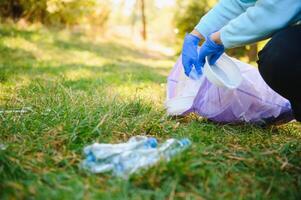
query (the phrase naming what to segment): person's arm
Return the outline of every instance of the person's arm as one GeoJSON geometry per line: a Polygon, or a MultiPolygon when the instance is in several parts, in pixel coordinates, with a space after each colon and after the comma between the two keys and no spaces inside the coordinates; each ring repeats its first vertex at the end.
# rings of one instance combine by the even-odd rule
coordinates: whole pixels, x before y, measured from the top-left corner
{"type": "Polygon", "coordinates": [[[290,24],[294,21],[297,15],[301,15],[301,0],[258,0],[254,6],[250,7],[243,13],[236,18],[232,20],[220,30],[220,38],[223,45],[227,48],[241,46],[262,40],[262,39],[270,37],[274,32],[280,29],[285,27],[290,24]]]}
{"type": "Polygon", "coordinates": [[[207,14],[202,17],[200,21],[195,28],[196,31],[200,33],[203,37],[207,37],[211,33],[219,30],[224,26],[231,20],[237,17],[241,14],[245,12],[247,8],[248,8],[255,5],[256,0],[220,0],[218,4],[211,9],[207,14]]]}

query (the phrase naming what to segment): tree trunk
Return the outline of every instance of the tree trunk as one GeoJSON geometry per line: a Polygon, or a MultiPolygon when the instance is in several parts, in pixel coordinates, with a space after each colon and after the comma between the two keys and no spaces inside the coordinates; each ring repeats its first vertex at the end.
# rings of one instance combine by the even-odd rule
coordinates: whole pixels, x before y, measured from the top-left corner
{"type": "Polygon", "coordinates": [[[141,8],[142,24],[142,36],[143,40],[146,40],[147,38],[146,21],[145,10],[145,1],[143,0],[141,0],[141,8]]]}
{"type": "Polygon", "coordinates": [[[248,54],[249,63],[250,62],[252,62],[257,60],[257,56],[258,48],[257,44],[254,44],[250,45],[250,48],[247,54],[248,54]]]}

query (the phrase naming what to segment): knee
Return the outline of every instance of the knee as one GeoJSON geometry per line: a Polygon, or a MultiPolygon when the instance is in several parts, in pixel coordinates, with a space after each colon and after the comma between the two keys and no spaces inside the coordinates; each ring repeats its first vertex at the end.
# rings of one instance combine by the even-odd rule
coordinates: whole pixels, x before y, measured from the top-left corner
{"type": "Polygon", "coordinates": [[[271,39],[265,46],[258,54],[258,61],[257,61],[260,73],[264,75],[267,73],[273,73],[273,71],[277,70],[281,71],[283,69],[291,66],[296,63],[296,59],[298,60],[300,56],[299,53],[299,45],[301,29],[301,24],[300,26],[290,27],[282,30],[273,35],[271,39]]]}
{"type": "Polygon", "coordinates": [[[291,39],[287,36],[289,36],[291,31],[288,29],[289,30],[284,30],[279,32],[275,34],[272,38],[258,54],[258,59],[257,63],[258,65],[259,71],[264,80],[270,85],[273,84],[273,83],[278,76],[281,76],[281,71],[285,70],[284,68],[296,58],[293,54],[294,54],[292,46],[292,42],[288,41],[291,39]]]}
{"type": "Polygon", "coordinates": [[[275,91],[281,95],[288,99],[293,100],[299,99],[298,102],[300,102],[300,95],[294,90],[292,88],[301,88],[300,75],[301,71],[300,69],[301,63],[299,50],[300,42],[301,26],[296,27],[290,27],[275,34],[272,38],[258,55],[259,60],[257,61],[260,74],[267,84],[275,91]]]}
{"type": "Polygon", "coordinates": [[[282,59],[286,58],[283,56],[283,52],[282,48],[284,44],[281,44],[281,40],[280,42],[277,38],[272,38],[264,47],[258,54],[258,61],[257,61],[259,69],[273,67],[272,68],[285,60],[282,59]]]}
{"type": "Polygon", "coordinates": [[[273,83],[273,79],[274,79],[277,68],[277,66],[279,63],[279,59],[278,50],[275,50],[275,48],[273,44],[268,43],[258,54],[258,58],[257,62],[259,71],[262,77],[265,81],[267,84],[271,86],[273,83]]]}

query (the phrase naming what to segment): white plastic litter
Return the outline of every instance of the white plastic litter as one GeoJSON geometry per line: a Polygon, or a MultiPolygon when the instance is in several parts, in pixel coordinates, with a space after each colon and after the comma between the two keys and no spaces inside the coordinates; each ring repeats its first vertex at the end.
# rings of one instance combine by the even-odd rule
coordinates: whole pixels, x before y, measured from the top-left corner
{"type": "Polygon", "coordinates": [[[223,54],[217,62],[216,66],[206,67],[212,71],[206,72],[198,79],[194,80],[186,77],[183,70],[182,60],[181,55],[168,77],[167,88],[167,99],[165,103],[168,115],[185,115],[192,112],[216,122],[223,123],[234,123],[247,122],[263,124],[279,123],[284,123],[293,119],[290,102],[271,89],[265,82],[256,68],[248,64],[223,54]],[[237,67],[240,72],[235,72],[237,67]],[[218,69],[214,68],[218,66],[218,69]],[[211,75],[211,81],[209,79],[211,75]]]}
{"type": "MultiPolygon", "coordinates": [[[[180,115],[191,107],[199,89],[204,79],[204,77],[203,76],[199,77],[196,72],[195,68],[193,68],[188,78],[184,72],[183,68],[178,69],[182,71],[179,72],[179,78],[177,81],[176,87],[174,91],[172,91],[176,93],[174,95],[168,94],[167,93],[167,97],[171,96],[175,96],[174,98],[168,99],[165,102],[165,106],[167,110],[167,112],[171,115],[180,115]]],[[[169,90],[166,91],[169,92],[169,90]]]]}
{"type": "Polygon", "coordinates": [[[204,66],[204,74],[210,82],[216,85],[217,86],[230,89],[234,89],[238,87],[241,84],[242,80],[242,76],[240,71],[239,68],[236,63],[232,61],[232,59],[224,54],[217,60],[217,61],[214,65],[210,65],[206,57],[206,62],[204,66]]]}
{"type": "Polygon", "coordinates": [[[31,107],[24,107],[21,109],[6,110],[0,110],[0,114],[4,114],[15,113],[20,113],[22,114],[27,113],[33,111],[31,107]]]}
{"type": "Polygon", "coordinates": [[[92,145],[88,146],[84,149],[84,153],[86,157],[82,164],[83,168],[93,173],[102,173],[112,171],[113,175],[122,177],[127,178],[131,174],[137,171],[142,168],[146,168],[155,164],[161,159],[168,160],[173,156],[187,148],[191,143],[188,139],[176,140],[178,139],[169,139],[164,143],[162,145],[158,145],[156,138],[149,138],[142,136],[131,137],[127,143],[115,144],[100,144],[96,143],[92,145]]]}
{"type": "Polygon", "coordinates": [[[232,59],[225,54],[223,54],[217,61],[215,65],[210,66],[206,61],[203,72],[205,76],[198,76],[194,67],[192,70],[188,78],[185,74],[183,68],[179,68],[176,70],[181,70],[177,73],[179,78],[176,81],[175,90],[167,90],[167,92],[173,91],[175,94],[167,94],[167,97],[174,96],[170,100],[168,97],[165,102],[165,106],[169,115],[180,115],[192,107],[195,98],[201,85],[206,78],[211,82],[217,86],[224,88],[233,89],[237,88],[242,82],[242,76],[238,66],[232,59]]]}

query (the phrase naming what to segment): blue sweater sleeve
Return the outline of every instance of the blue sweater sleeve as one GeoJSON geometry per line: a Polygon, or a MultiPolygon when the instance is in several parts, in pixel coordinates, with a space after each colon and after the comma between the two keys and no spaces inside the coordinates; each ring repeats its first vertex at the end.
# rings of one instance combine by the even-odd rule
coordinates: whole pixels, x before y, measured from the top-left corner
{"type": "Polygon", "coordinates": [[[301,0],[258,0],[254,6],[250,7],[244,12],[240,15],[233,19],[227,24],[221,28],[221,39],[225,47],[229,48],[246,44],[252,43],[269,37],[275,32],[280,29],[285,27],[295,22],[301,18],[301,0]]]}
{"type": "Polygon", "coordinates": [[[257,0],[220,0],[218,4],[213,8],[205,15],[202,17],[200,21],[195,28],[198,32],[199,32],[205,37],[211,33],[219,30],[223,27],[231,20],[235,18],[246,11],[246,9],[254,5],[256,1],[257,0]]]}

